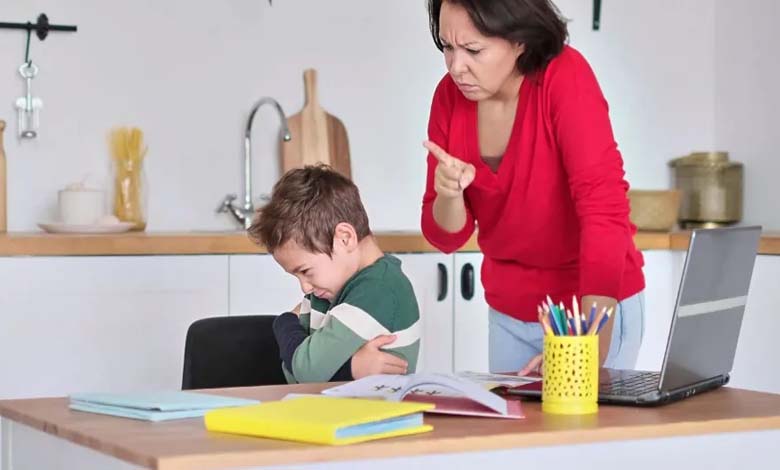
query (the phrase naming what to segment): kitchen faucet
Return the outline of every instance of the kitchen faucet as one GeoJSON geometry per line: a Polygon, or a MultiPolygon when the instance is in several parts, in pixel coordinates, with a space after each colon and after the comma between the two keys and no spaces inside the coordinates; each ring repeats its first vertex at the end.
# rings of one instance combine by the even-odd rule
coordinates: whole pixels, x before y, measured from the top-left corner
{"type": "Polygon", "coordinates": [[[268,97],[264,97],[255,103],[251,110],[247,120],[244,137],[244,197],[243,204],[239,206],[233,202],[237,199],[237,194],[230,194],[226,195],[216,210],[217,213],[222,213],[229,212],[246,229],[251,225],[254,213],[254,205],[252,201],[251,166],[251,131],[254,118],[259,108],[266,104],[271,104],[277,112],[281,120],[283,140],[286,142],[291,140],[291,136],[289,130],[286,117],[280,104],[272,98],[268,97]]]}

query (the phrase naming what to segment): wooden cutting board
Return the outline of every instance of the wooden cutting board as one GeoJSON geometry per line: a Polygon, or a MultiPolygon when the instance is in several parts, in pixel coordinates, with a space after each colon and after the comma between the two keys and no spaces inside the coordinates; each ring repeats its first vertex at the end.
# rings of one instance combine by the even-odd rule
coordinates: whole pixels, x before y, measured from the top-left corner
{"type": "Polygon", "coordinates": [[[281,141],[281,165],[283,173],[291,169],[318,163],[324,163],[332,166],[335,170],[351,179],[351,166],[347,133],[344,125],[341,120],[325,111],[319,104],[316,85],[317,75],[315,69],[306,69],[304,73],[305,104],[301,111],[288,118],[288,125],[292,139],[287,142],[281,141]]]}

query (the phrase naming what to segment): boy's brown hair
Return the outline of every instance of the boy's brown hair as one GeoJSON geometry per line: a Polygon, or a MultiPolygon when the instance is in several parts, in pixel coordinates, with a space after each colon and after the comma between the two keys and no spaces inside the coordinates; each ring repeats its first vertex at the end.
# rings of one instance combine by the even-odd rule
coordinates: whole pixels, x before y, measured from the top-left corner
{"type": "Polygon", "coordinates": [[[351,224],[354,228],[360,241],[371,233],[366,212],[360,199],[359,191],[354,183],[325,164],[317,164],[288,171],[274,186],[270,201],[257,211],[254,221],[248,230],[249,237],[256,243],[261,244],[271,253],[288,241],[293,239],[302,247],[313,253],[332,254],[333,240],[336,225],[343,222],[351,224]]]}

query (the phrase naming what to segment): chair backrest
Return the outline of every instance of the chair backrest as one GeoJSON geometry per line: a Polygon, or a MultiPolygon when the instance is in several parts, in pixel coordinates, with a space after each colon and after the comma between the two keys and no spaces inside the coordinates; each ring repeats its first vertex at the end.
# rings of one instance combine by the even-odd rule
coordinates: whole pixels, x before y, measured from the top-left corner
{"type": "Polygon", "coordinates": [[[275,316],[269,315],[217,317],[197,320],[188,329],[185,346],[182,386],[182,390],[209,388],[285,384],[286,380],[281,368],[281,361],[277,343],[273,333],[272,326],[275,316]]]}

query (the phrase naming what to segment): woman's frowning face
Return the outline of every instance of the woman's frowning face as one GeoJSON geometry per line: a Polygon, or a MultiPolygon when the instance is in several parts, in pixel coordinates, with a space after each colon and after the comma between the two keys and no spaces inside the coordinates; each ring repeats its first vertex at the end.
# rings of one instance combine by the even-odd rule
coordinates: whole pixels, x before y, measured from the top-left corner
{"type": "Polygon", "coordinates": [[[515,63],[524,50],[523,45],[514,44],[500,37],[486,37],[479,32],[471,20],[467,11],[459,5],[444,1],[442,5],[439,20],[439,34],[447,67],[450,75],[466,98],[475,101],[491,98],[500,93],[513,91],[504,89],[508,83],[515,83],[512,79],[520,76],[515,63]]]}

